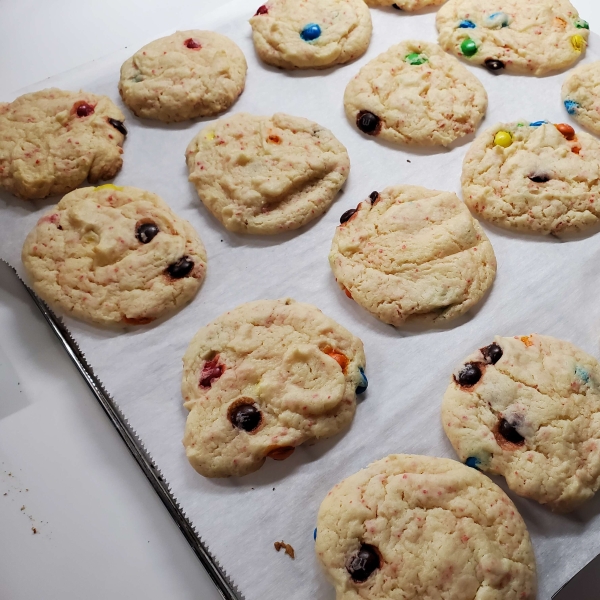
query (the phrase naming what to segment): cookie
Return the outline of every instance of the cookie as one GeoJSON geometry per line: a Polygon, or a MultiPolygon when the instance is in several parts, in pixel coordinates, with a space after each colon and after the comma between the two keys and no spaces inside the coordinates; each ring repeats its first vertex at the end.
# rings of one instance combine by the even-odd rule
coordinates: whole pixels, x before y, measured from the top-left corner
{"type": "Polygon", "coordinates": [[[44,300],[62,309],[65,313],[87,321],[105,325],[117,324],[128,325],[145,324],[189,302],[200,287],[206,273],[206,255],[203,245],[190,224],[176,216],[166,203],[155,194],[133,187],[119,187],[109,184],[95,188],[83,188],[66,195],[51,211],[41,218],[24,243],[22,259],[34,289],[44,300]]]}
{"type": "Polygon", "coordinates": [[[278,460],[286,459],[298,445],[308,441],[332,436],[349,426],[355,411],[356,395],[366,391],[367,381],[364,374],[365,360],[362,342],[315,307],[288,299],[252,301],[223,314],[198,332],[190,344],[183,360],[182,393],[185,407],[189,410],[183,441],[190,464],[205,477],[243,476],[259,469],[268,457],[278,460]]]}
{"type": "Polygon", "coordinates": [[[362,0],[268,0],[250,20],[253,32],[253,40],[257,54],[265,63],[286,69],[325,68],[348,62],[364,55],[371,39],[372,25],[369,9],[362,0]]]}
{"type": "Polygon", "coordinates": [[[348,176],[350,164],[346,149],[329,130],[309,120],[280,113],[267,117],[239,113],[215,122],[201,131],[188,146],[186,153],[190,181],[194,184],[201,200],[209,210],[227,229],[238,233],[273,234],[298,228],[319,216],[329,207],[348,176]]]}
{"type": "Polygon", "coordinates": [[[464,160],[462,176],[463,199],[470,209],[498,226],[544,234],[554,234],[582,229],[597,223],[600,213],[600,143],[590,135],[576,132],[567,124],[554,125],[544,121],[531,122],[501,123],[485,131],[473,142],[464,160]]]}
{"type": "Polygon", "coordinates": [[[449,459],[400,454],[387,456],[337,484],[328,494],[319,509],[315,550],[329,578],[335,586],[337,600],[387,600],[392,598],[406,600],[485,600],[534,600],[537,586],[535,560],[526,526],[513,503],[500,488],[484,475],[449,459]]]}
{"type": "Polygon", "coordinates": [[[481,83],[454,58],[445,53],[436,44],[416,41],[406,41],[394,46],[365,65],[346,87],[344,98],[345,111],[348,118],[363,133],[400,144],[428,145],[447,145],[458,139],[475,131],[487,108],[487,94],[481,83]]]}
{"type": "Polygon", "coordinates": [[[448,0],[437,13],[437,25],[440,45],[447,51],[467,60],[471,63],[487,67],[490,71],[498,73],[503,71],[540,76],[552,71],[564,69],[578,60],[585,51],[589,34],[589,24],[580,18],[577,11],[568,0],[468,0],[448,0]]]}
{"type": "Polygon", "coordinates": [[[109,98],[82,91],[74,92],[51,88],[21,96],[11,103],[0,103],[0,187],[23,199],[40,199],[51,195],[68,193],[88,179],[92,183],[112,178],[118,173],[122,165],[122,145],[127,133],[122,113],[109,98]]]}
{"type": "Polygon", "coordinates": [[[582,125],[597,135],[600,135],[600,60],[593,63],[579,66],[566,79],[562,87],[562,98],[567,112],[571,115],[582,125]]]}
{"type": "Polygon", "coordinates": [[[444,396],[442,414],[445,431],[461,460],[480,470],[504,476],[511,490],[560,512],[572,511],[594,495],[600,485],[600,366],[597,360],[566,341],[536,334],[520,337],[495,337],[492,343],[471,355],[458,367],[444,396]]]}
{"type": "Polygon", "coordinates": [[[397,10],[410,12],[433,6],[438,6],[444,3],[446,0],[369,0],[365,0],[366,4],[373,7],[384,6],[390,6],[397,10]]]}
{"type": "Polygon", "coordinates": [[[442,322],[463,314],[481,299],[494,280],[496,269],[496,261],[493,249],[482,228],[455,194],[406,185],[386,188],[382,193],[373,192],[367,200],[343,214],[332,243],[329,259],[336,280],[346,295],[385,323],[400,326],[408,321],[442,322]]]}
{"type": "Polygon", "coordinates": [[[246,59],[239,47],[227,37],[211,31],[187,30],[154,41],[140,49],[122,65],[119,86],[119,90],[124,103],[139,117],[157,119],[164,122],[177,122],[200,117],[213,116],[230,108],[244,89],[247,67],[246,59]]]}

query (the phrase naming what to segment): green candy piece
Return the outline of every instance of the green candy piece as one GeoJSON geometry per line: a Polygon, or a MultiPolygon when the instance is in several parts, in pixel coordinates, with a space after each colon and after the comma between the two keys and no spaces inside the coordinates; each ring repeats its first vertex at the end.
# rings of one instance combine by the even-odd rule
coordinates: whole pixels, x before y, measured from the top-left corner
{"type": "Polygon", "coordinates": [[[407,55],[406,54],[405,61],[411,65],[420,65],[428,61],[427,57],[422,54],[416,53],[411,53],[407,55]]]}
{"type": "Polygon", "coordinates": [[[576,28],[583,29],[588,29],[589,31],[589,23],[586,21],[582,19],[577,19],[576,18],[575,23],[576,28]]]}
{"type": "Polygon", "coordinates": [[[460,49],[464,56],[469,57],[473,56],[477,53],[478,49],[477,43],[473,40],[467,37],[461,44],[460,49]]]}

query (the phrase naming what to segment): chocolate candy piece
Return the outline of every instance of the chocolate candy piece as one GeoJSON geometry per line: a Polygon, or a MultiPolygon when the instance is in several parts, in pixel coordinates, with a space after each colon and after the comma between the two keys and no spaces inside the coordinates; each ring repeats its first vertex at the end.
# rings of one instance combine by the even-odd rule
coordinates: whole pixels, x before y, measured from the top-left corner
{"type": "Polygon", "coordinates": [[[199,386],[206,389],[211,387],[213,382],[220,378],[225,370],[225,366],[219,363],[219,355],[217,354],[213,359],[209,360],[204,364],[200,377],[199,386]]]}
{"type": "Polygon", "coordinates": [[[539,127],[545,124],[548,124],[548,121],[543,120],[539,121],[531,122],[530,125],[532,127],[539,127]]]}
{"type": "Polygon", "coordinates": [[[317,535],[317,528],[315,528],[313,534],[314,541],[316,541],[317,535]]]}
{"type": "Polygon", "coordinates": [[[359,367],[359,373],[361,377],[361,381],[357,387],[356,390],[356,395],[361,394],[365,392],[367,390],[368,386],[368,380],[362,367],[359,367]]]}
{"type": "Polygon", "coordinates": [[[303,40],[308,42],[316,39],[321,36],[321,28],[318,24],[310,23],[305,26],[301,31],[300,36],[303,40]]]}
{"type": "Polygon", "coordinates": [[[503,12],[496,12],[489,15],[485,20],[485,26],[492,29],[499,29],[508,26],[510,20],[509,15],[503,12]]]}
{"type": "Polygon", "coordinates": [[[408,64],[416,66],[421,65],[429,61],[426,56],[422,54],[413,52],[405,56],[405,60],[408,64]]]}
{"type": "Polygon", "coordinates": [[[347,558],[346,565],[346,569],[354,582],[360,583],[365,581],[371,576],[373,572],[379,568],[381,562],[378,550],[372,545],[363,543],[358,551],[347,558]]]}
{"type": "Polygon", "coordinates": [[[469,20],[463,20],[459,23],[458,28],[472,29],[476,28],[476,24],[473,22],[469,20]]]}
{"type": "Polygon", "coordinates": [[[363,132],[370,135],[378,135],[381,129],[381,121],[379,117],[368,111],[360,111],[357,116],[356,123],[358,128],[363,132]]]}
{"type": "Polygon", "coordinates": [[[485,66],[491,71],[495,72],[505,68],[505,64],[501,61],[496,59],[492,59],[490,58],[485,60],[485,66]]]}
{"type": "Polygon", "coordinates": [[[76,111],[75,111],[78,117],[86,117],[94,113],[94,107],[86,102],[82,102],[77,105],[76,111]]]}
{"type": "Polygon", "coordinates": [[[397,10],[402,11],[403,9],[396,4],[394,4],[396,3],[392,4],[392,8],[393,8],[397,10]]]}
{"type": "Polygon", "coordinates": [[[499,146],[506,148],[510,147],[512,144],[512,135],[508,132],[500,130],[496,133],[494,137],[494,145],[499,146]]]}
{"type": "Polygon", "coordinates": [[[184,41],[184,44],[187,48],[192,49],[200,49],[201,47],[201,43],[196,40],[192,38],[189,38],[184,41]]]}
{"type": "Polygon", "coordinates": [[[376,203],[379,198],[379,194],[377,191],[373,191],[369,196],[372,205],[374,205],[376,203]]]}
{"type": "Polygon", "coordinates": [[[260,6],[255,14],[255,16],[266,14],[268,14],[268,7],[267,9],[266,5],[263,5],[261,6],[260,6]]]}
{"type": "Polygon", "coordinates": [[[586,41],[584,37],[578,34],[571,37],[571,45],[573,49],[577,52],[581,52],[585,49],[586,45],[586,41]]]}
{"type": "Polygon", "coordinates": [[[126,136],[128,132],[124,125],[122,121],[115,119],[109,117],[108,120],[109,124],[112,126],[125,136],[126,136]]]}
{"type": "Polygon", "coordinates": [[[475,457],[468,457],[465,463],[466,466],[479,470],[478,466],[480,463],[479,459],[475,457]]]}
{"type": "Polygon", "coordinates": [[[495,342],[485,347],[480,349],[486,363],[489,364],[495,364],[499,361],[503,354],[503,349],[495,342]]]}
{"type": "Polygon", "coordinates": [[[149,222],[145,222],[137,226],[136,231],[136,237],[141,243],[146,244],[150,242],[159,232],[159,228],[156,224],[149,222]]]}
{"type": "Polygon", "coordinates": [[[536,183],[544,183],[552,179],[550,175],[546,174],[534,174],[536,175],[531,175],[527,177],[532,181],[536,183]]]}
{"type": "Polygon", "coordinates": [[[340,218],[340,223],[343,224],[349,220],[357,211],[357,209],[350,209],[345,212],[344,212],[340,218]]]}
{"type": "Polygon", "coordinates": [[[555,126],[560,133],[568,140],[573,140],[575,136],[575,132],[574,128],[567,124],[562,123],[560,124],[556,124],[555,126]]]}
{"type": "Polygon", "coordinates": [[[574,23],[576,28],[584,29],[588,29],[589,31],[589,23],[586,21],[580,18],[579,18],[574,21],[574,23]]]}
{"type": "Polygon", "coordinates": [[[509,423],[506,419],[502,418],[500,421],[498,429],[499,434],[507,441],[513,444],[519,445],[524,444],[525,438],[520,435],[512,424],[509,423]]]}
{"type": "Polygon", "coordinates": [[[169,266],[166,270],[169,276],[174,279],[184,278],[190,274],[194,267],[194,263],[189,257],[185,256],[169,266]]]}
{"type": "Polygon", "coordinates": [[[262,416],[260,410],[255,405],[251,404],[240,403],[233,406],[228,415],[230,421],[235,428],[250,432],[255,431],[259,426],[262,420],[262,416]]]}
{"type": "Polygon", "coordinates": [[[461,43],[460,48],[463,55],[467,57],[470,57],[477,53],[478,49],[477,43],[473,39],[467,38],[461,43]]]}
{"type": "Polygon", "coordinates": [[[478,363],[471,362],[464,365],[463,367],[455,377],[455,381],[460,385],[464,387],[471,387],[477,383],[480,379],[482,375],[482,371],[478,363]]]}

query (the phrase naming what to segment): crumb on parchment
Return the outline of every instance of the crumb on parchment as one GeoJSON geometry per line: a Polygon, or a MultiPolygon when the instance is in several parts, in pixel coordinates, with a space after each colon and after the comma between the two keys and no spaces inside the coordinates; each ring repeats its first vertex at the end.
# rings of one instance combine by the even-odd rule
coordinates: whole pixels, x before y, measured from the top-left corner
{"type": "Polygon", "coordinates": [[[292,558],[293,559],[295,559],[295,552],[293,548],[290,544],[288,544],[283,541],[279,542],[275,542],[274,545],[275,549],[279,552],[282,549],[284,549],[286,554],[292,558]]]}

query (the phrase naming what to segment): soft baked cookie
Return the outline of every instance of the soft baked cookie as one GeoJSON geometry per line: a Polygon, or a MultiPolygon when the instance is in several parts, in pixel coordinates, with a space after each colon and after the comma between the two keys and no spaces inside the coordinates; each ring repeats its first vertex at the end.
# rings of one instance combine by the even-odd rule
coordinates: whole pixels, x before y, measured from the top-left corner
{"type": "Polygon", "coordinates": [[[449,0],[437,13],[437,24],[440,45],[446,50],[467,59],[474,64],[482,65],[495,72],[507,71],[526,74],[541,75],[568,67],[581,57],[587,45],[589,26],[586,21],[580,19],[577,11],[568,0],[453,0],[449,0]]]}
{"type": "Polygon", "coordinates": [[[588,133],[576,133],[567,123],[554,125],[544,121],[498,124],[482,133],[472,144],[464,160],[462,176],[463,197],[467,205],[485,219],[503,227],[546,234],[577,230],[596,224],[600,215],[600,143],[588,133]]]}
{"type": "Polygon", "coordinates": [[[509,487],[518,494],[548,505],[554,510],[561,512],[571,511],[593,496],[600,486],[600,365],[596,359],[567,342],[550,337],[533,334],[521,337],[495,337],[494,342],[471,355],[458,367],[444,396],[442,411],[443,426],[460,459],[475,468],[505,477],[509,487]]]}
{"type": "Polygon", "coordinates": [[[401,600],[534,600],[537,586],[535,559],[525,523],[507,495],[487,477],[450,459],[399,454],[389,456],[372,464],[338,484],[328,493],[319,510],[315,550],[327,574],[335,586],[337,600],[401,600]]]}
{"type": "Polygon", "coordinates": [[[244,89],[247,67],[246,59],[239,47],[226,36],[211,31],[187,30],[154,41],[140,49],[122,65],[119,88],[122,99],[137,116],[169,122],[175,122],[215,115],[231,107],[244,89]]]}
{"type": "Polygon", "coordinates": [[[145,324],[190,301],[200,287],[206,273],[206,252],[191,224],[176,216],[166,203],[155,194],[133,187],[119,187],[108,184],[95,188],[83,188],[66,195],[51,211],[41,218],[24,243],[22,259],[35,291],[47,302],[58,305],[63,311],[81,319],[102,324],[145,324]]]}
{"type": "Polygon", "coordinates": [[[447,0],[371,0],[365,0],[366,4],[370,6],[390,6],[398,10],[410,12],[415,11],[432,6],[438,6],[444,3],[447,0]]]}
{"type": "Polygon", "coordinates": [[[600,136],[600,60],[592,63],[577,67],[566,79],[562,87],[562,98],[567,112],[571,115],[582,125],[596,134],[600,136]]]}
{"type": "Polygon", "coordinates": [[[457,139],[475,131],[487,108],[487,94],[480,82],[458,60],[442,51],[438,45],[419,41],[405,41],[392,47],[365,65],[346,87],[344,98],[346,115],[363,133],[401,144],[430,145],[448,145],[457,139]]]}
{"type": "Polygon", "coordinates": [[[300,227],[325,212],[346,180],[351,165],[345,148],[329,130],[309,120],[280,113],[265,117],[240,113],[220,120],[203,129],[191,142],[186,151],[189,179],[195,186],[201,200],[214,216],[229,230],[240,233],[275,234],[300,227]]]}
{"type": "Polygon", "coordinates": [[[0,103],[0,187],[23,199],[40,199],[51,195],[69,193],[87,179],[92,183],[115,177],[122,165],[122,145],[127,132],[123,124],[124,116],[108,97],[82,91],[74,92],[51,88],[21,96],[11,103],[0,103]]]}
{"type": "Polygon", "coordinates": [[[289,299],[252,301],[225,313],[197,333],[184,356],[182,391],[185,406],[189,411],[183,441],[190,464],[205,477],[241,476],[260,469],[268,456],[279,461],[287,458],[297,446],[307,441],[335,435],[349,425],[355,412],[356,395],[365,391],[368,383],[364,374],[365,360],[362,342],[315,307],[289,299]]]}
{"type": "Polygon", "coordinates": [[[384,322],[397,326],[409,321],[443,322],[463,314],[481,299],[494,280],[496,269],[496,260],[492,246],[482,228],[455,194],[406,185],[389,187],[380,193],[374,192],[356,208],[345,212],[335,233],[329,257],[331,267],[338,283],[346,295],[384,322]]]}
{"type": "Polygon", "coordinates": [[[370,42],[372,27],[370,12],[363,0],[282,0],[268,0],[250,20],[253,32],[254,45],[258,55],[266,63],[287,69],[324,68],[348,62],[364,54],[370,42]]]}

